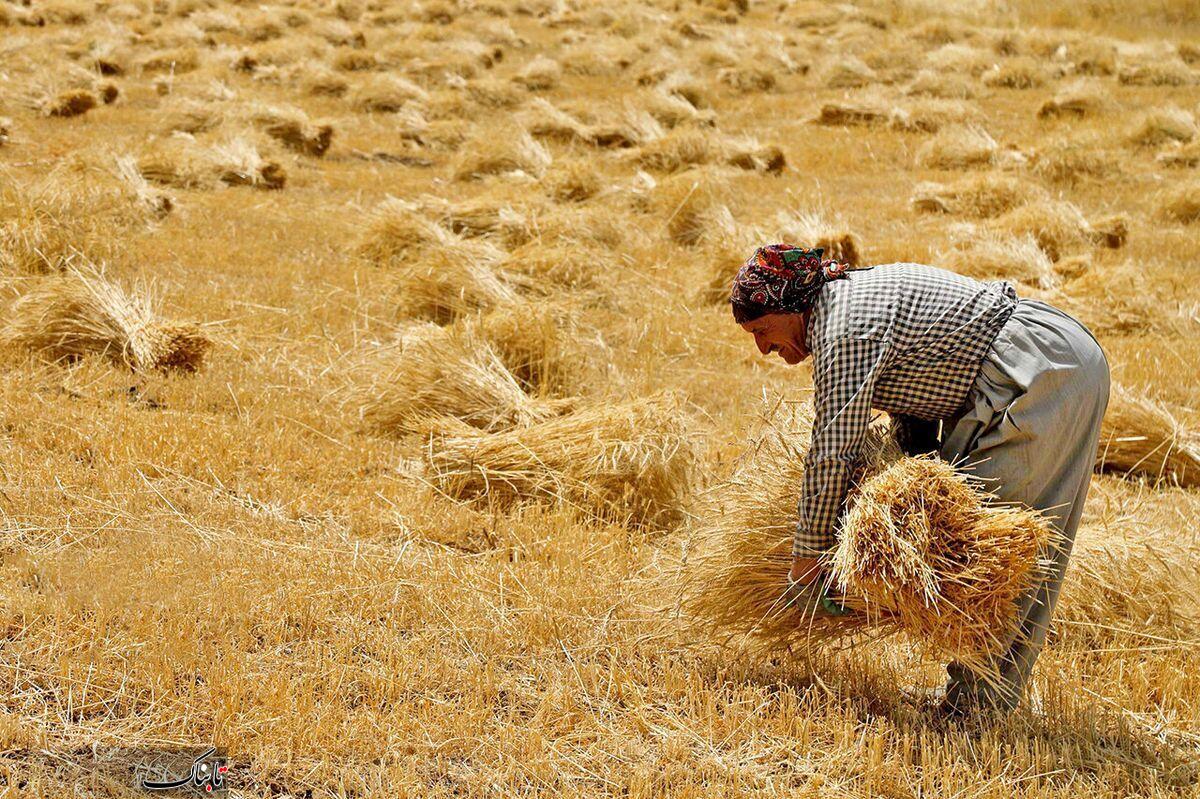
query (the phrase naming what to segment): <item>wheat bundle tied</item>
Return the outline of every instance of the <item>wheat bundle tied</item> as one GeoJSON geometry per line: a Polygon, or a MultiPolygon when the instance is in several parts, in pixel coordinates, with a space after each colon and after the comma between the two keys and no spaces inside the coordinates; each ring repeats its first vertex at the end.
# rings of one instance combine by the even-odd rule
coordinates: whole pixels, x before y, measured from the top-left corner
{"type": "Polygon", "coordinates": [[[194,371],[199,368],[212,343],[197,325],[162,320],[154,312],[151,301],[143,294],[126,292],[94,270],[84,271],[77,268],[46,280],[17,299],[3,333],[4,342],[35,351],[53,360],[72,360],[89,354],[98,354],[134,369],[150,369],[194,371]]]}
{"type": "Polygon", "coordinates": [[[1015,619],[1015,601],[1040,573],[1051,539],[1050,527],[1032,511],[993,504],[948,464],[929,458],[902,458],[885,425],[873,427],[858,482],[850,498],[838,544],[829,561],[839,600],[850,612],[841,616],[827,615],[789,600],[785,590],[802,481],[804,453],[812,423],[809,408],[781,404],[773,411],[734,475],[709,491],[692,536],[693,547],[684,570],[684,608],[707,632],[748,639],[768,648],[851,642],[902,630],[931,652],[981,666],[1008,636],[1015,619]]]}
{"type": "Polygon", "coordinates": [[[619,403],[602,403],[524,427],[490,434],[464,431],[433,441],[426,456],[436,484],[452,498],[486,499],[505,506],[524,499],[549,499],[565,502],[603,519],[654,528],[669,527],[679,520],[695,472],[696,454],[690,422],[681,400],[671,393],[619,403]]]}

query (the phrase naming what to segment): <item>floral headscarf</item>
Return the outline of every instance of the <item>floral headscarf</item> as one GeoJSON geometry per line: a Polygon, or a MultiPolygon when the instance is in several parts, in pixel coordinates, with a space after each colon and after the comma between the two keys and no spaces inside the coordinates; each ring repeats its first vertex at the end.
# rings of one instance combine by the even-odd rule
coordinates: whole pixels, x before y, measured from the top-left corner
{"type": "Polygon", "coordinates": [[[847,264],[832,260],[822,260],[823,248],[807,249],[785,244],[773,244],[758,248],[740,269],[733,283],[730,300],[735,318],[740,323],[748,322],[767,314],[780,312],[803,313],[811,308],[824,284],[830,280],[843,278],[848,268],[847,264]]]}

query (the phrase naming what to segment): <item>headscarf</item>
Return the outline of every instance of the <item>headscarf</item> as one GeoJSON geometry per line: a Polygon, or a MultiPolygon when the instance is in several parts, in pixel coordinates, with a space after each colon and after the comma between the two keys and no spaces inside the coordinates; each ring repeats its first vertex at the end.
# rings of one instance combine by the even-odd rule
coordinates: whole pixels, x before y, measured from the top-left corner
{"type": "Polygon", "coordinates": [[[803,313],[811,308],[824,284],[828,281],[845,277],[849,265],[835,260],[822,260],[823,248],[807,249],[785,244],[773,244],[758,248],[742,266],[733,282],[730,300],[735,318],[740,323],[748,322],[767,314],[780,312],[803,313]]]}

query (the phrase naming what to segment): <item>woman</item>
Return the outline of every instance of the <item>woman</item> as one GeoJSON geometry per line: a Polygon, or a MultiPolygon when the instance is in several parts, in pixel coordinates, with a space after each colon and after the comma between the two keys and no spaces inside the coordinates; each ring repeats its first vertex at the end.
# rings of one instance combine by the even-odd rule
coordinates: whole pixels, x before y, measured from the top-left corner
{"type": "Polygon", "coordinates": [[[1045,303],[1019,298],[1007,282],[981,282],[933,267],[906,263],[856,269],[820,258],[824,252],[778,244],[759,248],[739,271],[731,291],[734,319],[752,336],[763,355],[775,352],[791,366],[813,357],[815,420],[804,473],[789,581],[804,587],[827,608],[830,604],[820,589],[825,557],[835,543],[835,525],[843,508],[854,464],[865,441],[872,408],[899,417],[903,445],[910,454],[931,450],[977,477],[1002,501],[1020,503],[1044,513],[1063,538],[1048,574],[1018,603],[1019,624],[988,680],[952,662],[941,711],[957,716],[981,709],[1009,711],[1018,704],[1046,634],[1085,501],[1109,390],[1109,367],[1099,344],[1079,322],[1045,303]]]}

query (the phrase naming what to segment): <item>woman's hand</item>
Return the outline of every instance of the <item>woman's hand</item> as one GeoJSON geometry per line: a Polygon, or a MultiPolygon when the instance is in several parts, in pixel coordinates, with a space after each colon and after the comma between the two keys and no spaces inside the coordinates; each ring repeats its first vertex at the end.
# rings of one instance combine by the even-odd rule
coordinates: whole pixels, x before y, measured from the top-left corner
{"type": "Polygon", "coordinates": [[[812,584],[821,574],[820,560],[816,558],[794,557],[789,573],[789,581],[806,586],[812,584]]]}

